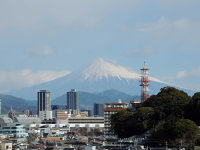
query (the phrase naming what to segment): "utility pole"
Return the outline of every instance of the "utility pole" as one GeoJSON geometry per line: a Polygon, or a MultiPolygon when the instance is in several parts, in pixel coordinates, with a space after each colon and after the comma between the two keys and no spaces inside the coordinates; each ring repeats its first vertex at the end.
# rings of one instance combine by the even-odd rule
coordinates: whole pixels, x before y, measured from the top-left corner
{"type": "Polygon", "coordinates": [[[184,148],[183,147],[183,141],[181,140],[180,142],[181,146],[180,144],[180,149],[184,148]]]}
{"type": "Polygon", "coordinates": [[[168,145],[167,141],[165,142],[166,146],[166,150],[168,150],[167,144],[168,145]]]}

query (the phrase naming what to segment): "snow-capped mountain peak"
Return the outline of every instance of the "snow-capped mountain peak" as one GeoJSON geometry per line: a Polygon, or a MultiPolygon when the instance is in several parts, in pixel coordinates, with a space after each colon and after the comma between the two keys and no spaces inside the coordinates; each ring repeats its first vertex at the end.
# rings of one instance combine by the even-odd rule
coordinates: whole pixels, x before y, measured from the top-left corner
{"type": "MultiPolygon", "coordinates": [[[[53,94],[55,98],[56,97],[61,95],[67,91],[73,88],[80,90],[78,91],[100,92],[107,90],[114,89],[127,93],[127,94],[136,95],[140,94],[141,89],[139,81],[140,81],[141,75],[137,73],[130,69],[128,69],[110,60],[102,58],[97,58],[99,59],[94,60],[91,64],[84,68],[73,72],[66,76],[38,85],[20,90],[16,92],[14,92],[16,96],[25,98],[29,99],[33,99],[35,97],[35,93],[42,89],[47,89],[52,92],[52,96],[53,94]]],[[[154,93],[158,92],[162,87],[166,86],[166,84],[159,80],[155,78],[150,77],[150,90],[153,94],[154,93]]],[[[141,66],[138,66],[138,73],[140,70],[141,66]]]]}
{"type": "Polygon", "coordinates": [[[103,58],[99,58],[95,60],[90,64],[90,65],[82,70],[81,73],[84,80],[102,80],[100,79],[104,78],[108,79],[110,77],[114,77],[120,79],[124,78],[127,79],[138,79],[140,78],[140,74],[134,72],[126,68],[121,66],[110,60],[103,58]]]}

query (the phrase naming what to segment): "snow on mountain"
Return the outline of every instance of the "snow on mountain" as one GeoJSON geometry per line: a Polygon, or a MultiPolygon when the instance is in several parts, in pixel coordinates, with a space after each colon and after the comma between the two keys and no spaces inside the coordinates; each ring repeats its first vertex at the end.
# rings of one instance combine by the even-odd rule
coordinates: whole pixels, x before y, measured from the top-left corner
{"type": "MultiPolygon", "coordinates": [[[[66,76],[35,86],[22,89],[21,90],[9,93],[10,94],[28,99],[37,99],[37,92],[42,89],[46,89],[52,92],[52,99],[59,96],[64,94],[71,89],[75,88],[79,91],[96,92],[101,92],[106,90],[115,89],[126,93],[132,95],[139,95],[141,91],[141,89],[139,86],[139,80],[141,75],[131,70],[119,65],[116,63],[106,59],[102,58],[98,58],[86,67],[81,69],[77,71],[75,71],[66,76]]],[[[153,94],[159,91],[162,87],[166,86],[166,84],[159,80],[155,78],[150,78],[151,82],[151,87],[150,87],[152,94],[153,94]]]]}
{"type": "MultiPolygon", "coordinates": [[[[96,59],[90,64],[86,67],[76,72],[73,72],[70,76],[79,80],[87,80],[92,81],[97,80],[95,81],[101,80],[104,78],[108,80],[110,79],[108,78],[116,78],[120,80],[124,79],[128,80],[133,79],[137,79],[138,81],[141,77],[141,74],[137,73],[136,73],[130,69],[124,67],[108,59],[103,58],[100,58],[96,59]]],[[[157,82],[165,83],[158,79],[151,77],[150,76],[150,80],[157,82]]]]}
{"type": "Polygon", "coordinates": [[[139,79],[140,77],[140,75],[129,70],[109,60],[103,59],[104,58],[99,58],[94,61],[94,62],[84,69],[82,70],[81,74],[83,75],[83,79],[86,80],[98,80],[104,78],[108,79],[110,77],[121,79],[123,78],[128,79],[139,79]]]}

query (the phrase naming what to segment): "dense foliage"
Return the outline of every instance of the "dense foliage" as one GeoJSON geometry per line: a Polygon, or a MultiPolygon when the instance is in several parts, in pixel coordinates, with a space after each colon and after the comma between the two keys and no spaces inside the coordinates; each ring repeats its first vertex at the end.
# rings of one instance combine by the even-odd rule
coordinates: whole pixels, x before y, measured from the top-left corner
{"type": "Polygon", "coordinates": [[[119,137],[129,137],[135,135],[142,135],[147,131],[152,130],[152,134],[149,138],[149,141],[158,140],[168,141],[170,145],[177,146],[181,141],[188,146],[193,146],[198,137],[199,132],[199,128],[196,124],[200,125],[200,93],[195,93],[192,98],[182,91],[172,87],[163,87],[157,95],[153,95],[147,100],[143,103],[141,105],[134,113],[127,110],[124,110],[116,114],[112,115],[111,120],[111,127],[119,137]]]}
{"type": "Polygon", "coordinates": [[[132,113],[125,110],[123,110],[118,113],[116,114],[118,115],[112,115],[111,119],[112,125],[112,127],[119,136],[120,137],[128,137],[132,135],[134,133],[130,132],[127,132],[128,129],[130,131],[132,127],[132,124],[134,124],[133,118],[133,114],[132,113]]]}
{"type": "Polygon", "coordinates": [[[196,92],[198,93],[195,93],[192,97],[191,101],[187,108],[187,118],[188,118],[196,122],[197,125],[200,126],[200,92],[196,92]]]}

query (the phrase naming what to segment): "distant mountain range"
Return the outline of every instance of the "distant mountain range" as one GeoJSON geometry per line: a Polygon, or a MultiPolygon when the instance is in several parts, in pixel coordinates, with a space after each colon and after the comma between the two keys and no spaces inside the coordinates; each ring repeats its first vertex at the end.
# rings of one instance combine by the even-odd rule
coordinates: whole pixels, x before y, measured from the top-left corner
{"type": "MultiPolygon", "coordinates": [[[[29,109],[36,113],[37,99],[37,92],[45,89],[50,91],[52,99],[52,104],[62,105],[66,105],[66,92],[72,89],[77,89],[77,91],[80,91],[80,106],[84,109],[91,108],[95,102],[99,103],[114,102],[121,98],[124,102],[128,102],[133,99],[140,100],[141,87],[139,86],[140,82],[139,82],[141,75],[131,70],[117,64],[107,59],[99,58],[86,67],[79,70],[73,72],[68,75],[49,82],[15,91],[10,92],[6,95],[0,95],[1,99],[2,99],[3,111],[7,111],[12,106],[17,111],[21,111],[25,109],[29,109]]],[[[159,92],[161,88],[168,86],[167,84],[163,82],[156,78],[150,77],[150,95],[155,94],[159,92]]],[[[190,95],[194,95],[194,91],[182,89],[190,95]]]]}
{"type": "MultiPolygon", "coordinates": [[[[80,109],[93,109],[93,105],[95,102],[98,103],[105,104],[103,103],[113,102],[117,102],[118,99],[122,99],[123,102],[130,102],[130,100],[137,99],[137,100],[141,97],[137,96],[132,96],[116,90],[109,90],[99,93],[91,93],[80,91],[79,93],[80,105],[80,109]]],[[[9,95],[0,95],[0,97],[2,101],[2,113],[7,113],[10,109],[11,107],[18,112],[20,112],[26,109],[28,109],[35,114],[36,114],[37,110],[37,101],[35,100],[33,101],[27,100],[9,95]]],[[[52,105],[66,105],[66,94],[65,94],[61,96],[60,96],[53,100],[52,101],[52,105]]]]}
{"type": "MultiPolygon", "coordinates": [[[[77,89],[77,91],[83,91],[93,93],[99,93],[108,90],[112,89],[120,91],[129,95],[140,95],[141,89],[139,81],[141,75],[133,71],[115,63],[107,59],[99,58],[86,67],[79,70],[73,72],[68,75],[49,82],[15,91],[10,92],[9,94],[24,98],[24,99],[33,100],[37,99],[37,92],[42,89],[46,89],[52,92],[52,100],[64,94],[71,89],[77,89]]],[[[150,94],[155,94],[159,92],[160,88],[167,86],[168,85],[156,78],[150,77],[151,83],[150,90],[150,94]]]]}
{"type": "Polygon", "coordinates": [[[18,112],[20,112],[24,110],[29,109],[31,112],[36,113],[36,101],[28,101],[21,98],[16,97],[9,95],[5,95],[1,94],[0,97],[0,98],[2,101],[2,114],[7,113],[10,109],[12,106],[12,110],[13,109],[18,112]]]}
{"type": "MultiPolygon", "coordinates": [[[[102,104],[107,103],[117,102],[118,98],[122,100],[122,102],[126,102],[128,103],[132,100],[140,100],[140,96],[134,95],[136,96],[129,95],[125,93],[113,89],[111,90],[107,90],[103,92],[97,93],[92,93],[81,91],[79,91],[79,95],[80,109],[86,109],[93,110],[93,105],[95,102],[98,103],[102,104]]],[[[20,112],[26,109],[32,110],[30,111],[35,114],[36,114],[37,110],[37,101],[35,100],[27,100],[13,96],[9,95],[2,95],[1,93],[0,98],[2,101],[2,112],[3,114],[8,112],[11,107],[15,110],[15,111],[20,112]]],[[[66,100],[67,102],[66,95],[67,94],[63,94],[63,95],[58,97],[53,100],[52,101],[52,105],[66,105],[66,100]]]]}
{"type": "MultiPolygon", "coordinates": [[[[118,99],[120,99],[124,102],[130,102],[130,100],[134,100],[132,99],[139,100],[140,98],[140,96],[132,96],[122,92],[115,90],[109,90],[99,93],[91,93],[80,91],[79,94],[79,102],[82,110],[83,109],[91,109],[93,106],[94,102],[102,104],[107,103],[117,102],[118,99]]],[[[59,97],[58,97],[52,101],[52,104],[55,105],[66,105],[66,100],[67,102],[66,95],[66,94],[59,97]]]]}

